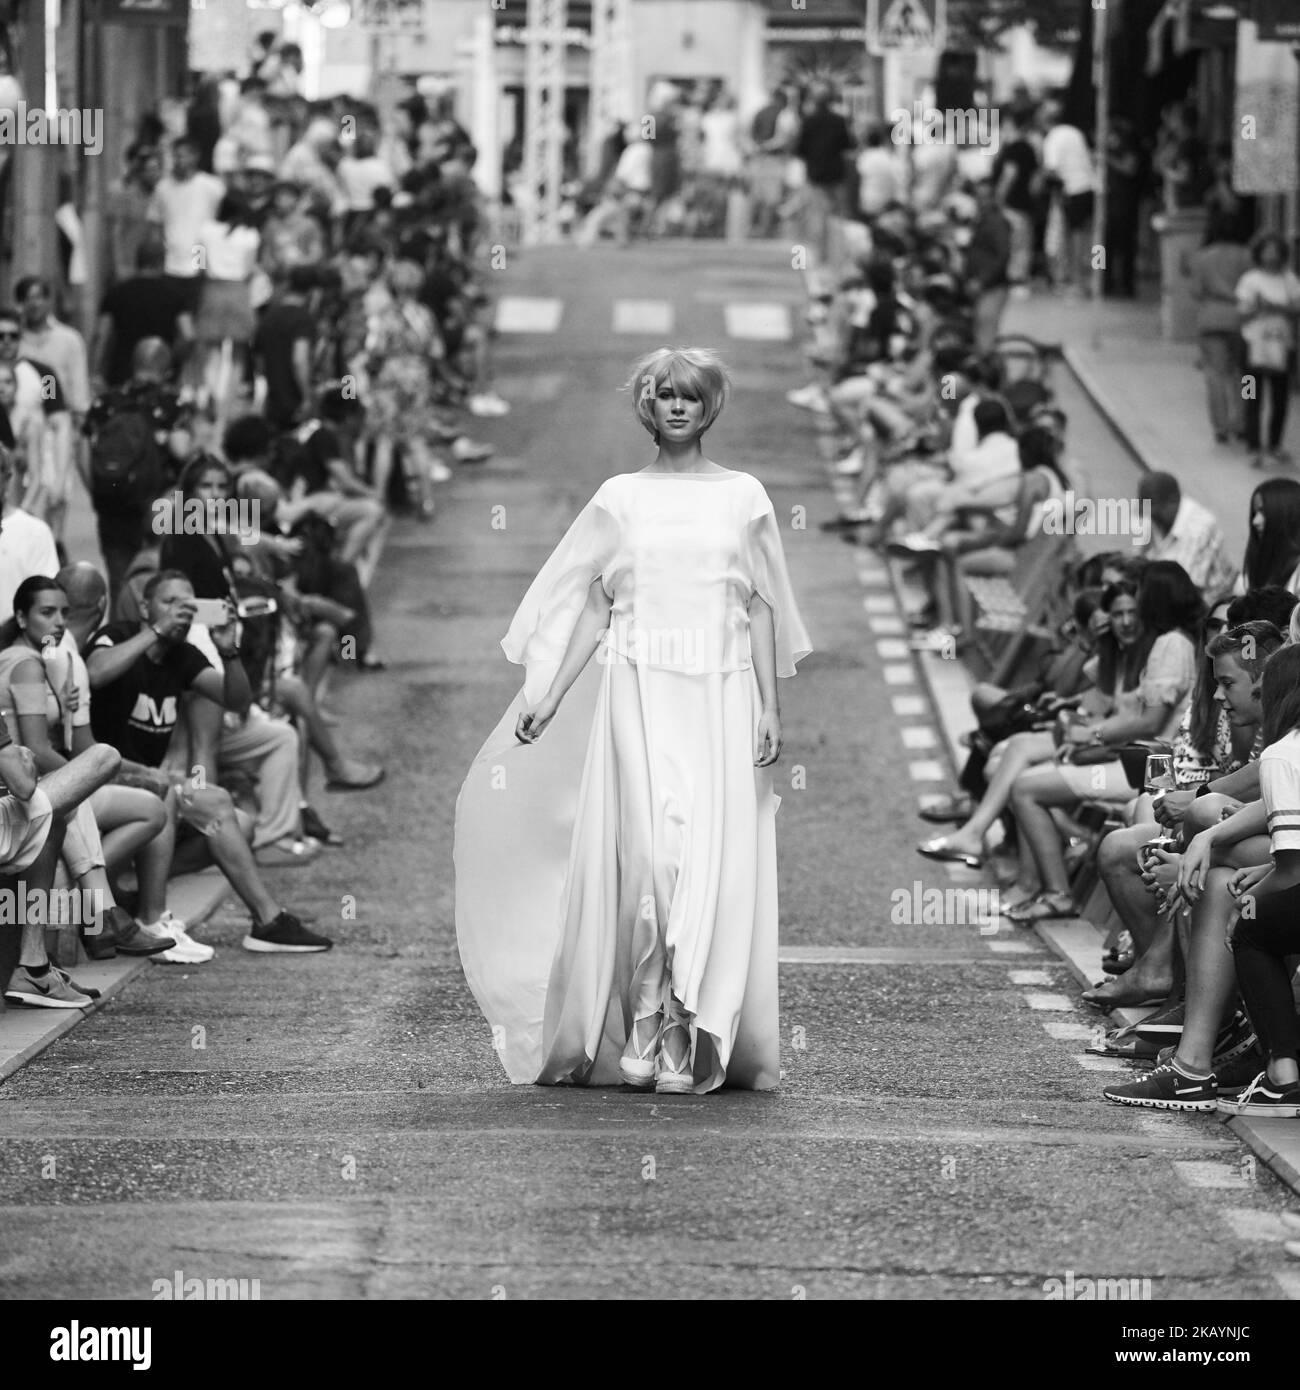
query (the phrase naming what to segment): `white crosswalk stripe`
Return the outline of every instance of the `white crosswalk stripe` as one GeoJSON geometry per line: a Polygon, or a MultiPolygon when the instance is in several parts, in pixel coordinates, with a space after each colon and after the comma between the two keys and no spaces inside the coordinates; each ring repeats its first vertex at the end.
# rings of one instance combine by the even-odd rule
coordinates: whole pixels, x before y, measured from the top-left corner
{"type": "Polygon", "coordinates": [[[786,304],[770,302],[734,302],[724,305],[724,316],[727,334],[730,338],[763,341],[788,341],[791,336],[791,324],[789,308],[786,304]]]}
{"type": "Polygon", "coordinates": [[[612,331],[616,333],[652,335],[665,335],[672,332],[674,320],[673,306],[665,300],[625,300],[614,300],[613,310],[612,331]]]}
{"type": "Polygon", "coordinates": [[[498,301],[495,324],[497,331],[501,333],[553,333],[557,331],[563,314],[563,303],[560,299],[519,296],[504,296],[498,301]]]}

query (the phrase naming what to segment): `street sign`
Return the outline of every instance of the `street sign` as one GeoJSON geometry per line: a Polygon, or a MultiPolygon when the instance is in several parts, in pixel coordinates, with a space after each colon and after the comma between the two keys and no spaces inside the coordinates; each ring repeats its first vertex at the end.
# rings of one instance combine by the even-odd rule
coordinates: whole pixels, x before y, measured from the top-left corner
{"type": "Polygon", "coordinates": [[[866,43],[869,51],[936,47],[942,35],[944,0],[868,0],[866,23],[866,43]]]}
{"type": "Polygon", "coordinates": [[[1300,43],[1300,13],[1294,0],[1254,0],[1253,17],[1258,27],[1258,41],[1300,43]]]}
{"type": "Polygon", "coordinates": [[[357,25],[361,30],[371,33],[384,35],[423,36],[425,32],[425,0],[357,0],[354,11],[357,25]]]}

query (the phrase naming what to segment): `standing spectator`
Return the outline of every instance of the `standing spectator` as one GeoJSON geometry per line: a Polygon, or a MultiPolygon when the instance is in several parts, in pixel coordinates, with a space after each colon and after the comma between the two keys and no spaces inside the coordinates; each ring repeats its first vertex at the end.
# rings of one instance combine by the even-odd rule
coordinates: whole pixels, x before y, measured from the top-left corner
{"type": "Polygon", "coordinates": [[[1168,120],[1158,159],[1164,187],[1165,208],[1169,210],[1200,207],[1212,180],[1207,148],[1198,131],[1199,119],[1195,106],[1185,102],[1167,111],[1168,120]]]}
{"type": "Polygon", "coordinates": [[[1062,242],[1057,269],[1057,282],[1067,290],[1081,289],[1088,263],[1087,250],[1092,228],[1096,184],[1092,156],[1083,132],[1063,120],[1063,106],[1059,99],[1050,99],[1043,104],[1041,116],[1044,133],[1041,162],[1044,174],[1051,183],[1063,227],[1062,242]]]}
{"type": "Polygon", "coordinates": [[[1011,249],[1008,273],[1012,295],[1027,294],[1032,271],[1034,232],[1034,178],[1038,168],[1038,157],[1028,136],[1028,126],[1019,113],[1004,108],[1001,114],[1000,148],[994,162],[992,175],[996,183],[997,198],[1011,229],[1011,249]]]}
{"type": "Polygon", "coordinates": [[[1289,251],[1284,237],[1269,232],[1256,240],[1252,252],[1253,266],[1238,283],[1236,295],[1252,388],[1245,398],[1246,442],[1256,468],[1265,467],[1262,432],[1263,397],[1269,395],[1268,457],[1280,464],[1289,460],[1282,446],[1289,404],[1290,370],[1296,346],[1296,319],[1300,312],[1300,278],[1288,267],[1289,251]]]}
{"type": "Polygon", "coordinates": [[[322,225],[304,210],[302,192],[297,184],[282,179],[273,186],[271,210],[262,228],[262,267],[277,286],[283,285],[285,277],[296,266],[314,267],[325,259],[326,245],[322,225]]]}
{"type": "Polygon", "coordinates": [[[1104,288],[1107,296],[1135,298],[1138,293],[1136,284],[1140,211],[1143,182],[1142,152],[1131,122],[1120,116],[1114,116],[1110,124],[1106,154],[1107,203],[1106,207],[1104,288]]]}
{"type": "Polygon", "coordinates": [[[978,353],[985,354],[993,351],[1008,298],[1011,237],[1011,224],[995,199],[995,186],[991,178],[977,184],[978,213],[966,254],[966,265],[974,301],[973,313],[974,345],[978,353]]]}
{"type": "Polygon", "coordinates": [[[154,192],[162,176],[162,160],[156,147],[137,142],[128,149],[126,172],[122,179],[113,183],[108,190],[105,212],[110,272],[114,280],[126,280],[136,273],[140,246],[147,240],[152,240],[150,213],[154,192]]]}
{"type": "Polygon", "coordinates": [[[85,341],[77,330],[55,319],[51,313],[52,297],[49,281],[36,277],[25,277],[18,282],[13,293],[25,320],[18,350],[22,355],[49,365],[58,378],[68,409],[51,418],[41,462],[37,508],[51,526],[56,536],[61,536],[71,490],[74,461],[79,449],[78,436],[90,404],[89,364],[85,341]]]}
{"type": "Polygon", "coordinates": [[[896,152],[890,144],[888,128],[879,123],[872,123],[866,131],[864,148],[857,158],[858,192],[858,210],[866,218],[870,220],[903,197],[903,175],[896,152]]]}
{"type": "Polygon", "coordinates": [[[817,267],[827,266],[831,259],[833,220],[843,215],[842,197],[846,171],[845,156],[853,149],[853,141],[844,117],[831,106],[835,94],[829,84],[820,81],[813,89],[811,110],[804,121],[795,152],[803,160],[807,175],[806,239],[817,267]]]}
{"type": "Polygon", "coordinates": [[[682,172],[679,152],[678,91],[672,83],[664,82],[657,85],[650,98],[650,115],[653,122],[653,139],[650,143],[652,180],[646,222],[647,227],[651,226],[655,214],[679,192],[682,172]]]}
{"type": "Polygon", "coordinates": [[[1215,146],[1211,162],[1212,179],[1204,200],[1209,228],[1230,228],[1233,239],[1244,244],[1249,240],[1255,228],[1256,216],[1255,198],[1237,193],[1233,185],[1233,149],[1230,143],[1215,146]]]}
{"type": "Polygon", "coordinates": [[[358,215],[371,212],[374,207],[374,193],[381,188],[396,189],[397,182],[392,169],[378,151],[378,131],[369,121],[363,121],[358,125],[353,143],[343,154],[338,164],[337,177],[346,197],[349,218],[353,221],[361,220],[358,215]]]}
{"type": "Polygon", "coordinates": [[[320,213],[330,219],[341,216],[347,211],[347,198],[335,172],[341,158],[336,125],[328,117],[317,117],[312,120],[303,134],[285,156],[280,169],[281,179],[295,184],[305,190],[320,213]]]}
{"type": "Polygon", "coordinates": [[[1210,221],[1205,244],[1189,258],[1190,288],[1197,305],[1197,331],[1210,420],[1216,443],[1225,444],[1242,434],[1242,349],[1241,324],[1237,306],[1237,288],[1252,262],[1250,254],[1241,243],[1236,225],[1227,220],[1210,221]]]}
{"type": "MultiPolygon", "coordinates": [[[[196,249],[202,227],[214,217],[226,190],[221,179],[200,170],[198,149],[193,141],[184,136],[172,142],[173,166],[171,175],[161,179],[155,188],[149,218],[161,227],[164,244],[164,273],[187,293],[187,310],[197,312],[201,281],[199,260],[196,249]]],[[[192,357],[185,365],[187,384],[197,387],[196,366],[192,357]]]]}
{"type": "Polygon", "coordinates": [[[233,191],[224,197],[213,219],[201,226],[198,243],[203,252],[204,277],[194,332],[203,355],[203,375],[208,399],[215,404],[218,420],[224,421],[234,383],[243,379],[245,362],[254,331],[252,280],[257,267],[260,239],[242,194],[233,191]]]}
{"type": "Polygon", "coordinates": [[[309,306],[310,296],[318,281],[316,269],[300,264],[290,270],[286,284],[264,315],[254,334],[254,354],[266,383],[265,415],[278,430],[287,430],[297,423],[302,410],[312,399],[311,361],[318,330],[317,322],[309,306]]]}
{"type": "Polygon", "coordinates": [[[108,392],[93,403],[84,428],[90,440],[90,493],[97,520],[98,537],[110,591],[111,603],[116,603],[127,569],[147,535],[151,504],[168,482],[165,455],[168,438],[178,420],[180,406],[176,391],[166,384],[171,368],[171,355],[161,339],[143,339],[135,348],[131,378],[124,386],[108,392]]]}
{"type": "Polygon", "coordinates": [[[23,416],[40,413],[45,423],[40,453],[25,459],[26,471],[17,478],[23,500],[30,498],[35,506],[51,444],[48,435],[67,427],[67,405],[58,376],[49,365],[20,354],[22,332],[20,315],[15,311],[0,309],[0,365],[12,367],[15,377],[15,410],[23,416]]]}
{"type": "Polygon", "coordinates": [[[708,187],[715,234],[723,234],[726,228],[727,210],[730,197],[738,189],[743,167],[740,130],[735,98],[723,87],[715,95],[712,102],[701,118],[701,173],[708,187]]]}
{"type": "MultiPolygon", "coordinates": [[[[0,611],[12,614],[14,596],[22,582],[34,575],[56,573],[59,567],[54,535],[43,521],[5,500],[0,506],[0,611]]],[[[0,449],[0,497],[8,498],[13,465],[9,451],[0,449]]]]}
{"type": "Polygon", "coordinates": [[[139,342],[147,338],[158,338],[168,345],[176,361],[184,360],[195,338],[193,315],[186,306],[188,294],[163,274],[163,252],[161,244],[145,242],[139,250],[137,273],[112,285],[103,298],[92,351],[93,373],[99,388],[120,386],[130,377],[132,357],[139,342]]]}
{"type": "Polygon", "coordinates": [[[778,121],[788,102],[784,89],[777,88],[772,94],[768,102],[753,118],[750,128],[750,139],[753,150],[748,165],[753,218],[752,227],[755,236],[768,237],[776,231],[778,222],[777,210],[783,199],[784,168],[789,155],[788,145],[778,136],[778,121]]]}

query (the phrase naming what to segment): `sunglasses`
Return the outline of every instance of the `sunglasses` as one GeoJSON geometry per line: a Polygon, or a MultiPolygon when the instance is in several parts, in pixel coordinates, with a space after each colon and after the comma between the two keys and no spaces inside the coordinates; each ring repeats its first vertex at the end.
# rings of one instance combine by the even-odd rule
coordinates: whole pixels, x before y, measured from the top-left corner
{"type": "Polygon", "coordinates": [[[22,336],[18,331],[12,331],[0,330],[0,340],[17,340],[22,336]]]}

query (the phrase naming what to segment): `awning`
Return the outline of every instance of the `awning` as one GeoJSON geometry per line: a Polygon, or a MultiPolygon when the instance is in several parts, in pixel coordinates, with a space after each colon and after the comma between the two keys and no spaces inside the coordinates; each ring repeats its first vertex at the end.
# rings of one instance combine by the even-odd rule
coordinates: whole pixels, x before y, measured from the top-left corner
{"type": "Polygon", "coordinates": [[[1216,48],[1229,48],[1235,45],[1238,21],[1252,17],[1252,0],[1168,0],[1148,31],[1146,74],[1155,75],[1164,67],[1167,42],[1175,56],[1183,56],[1192,51],[1216,48]]]}

